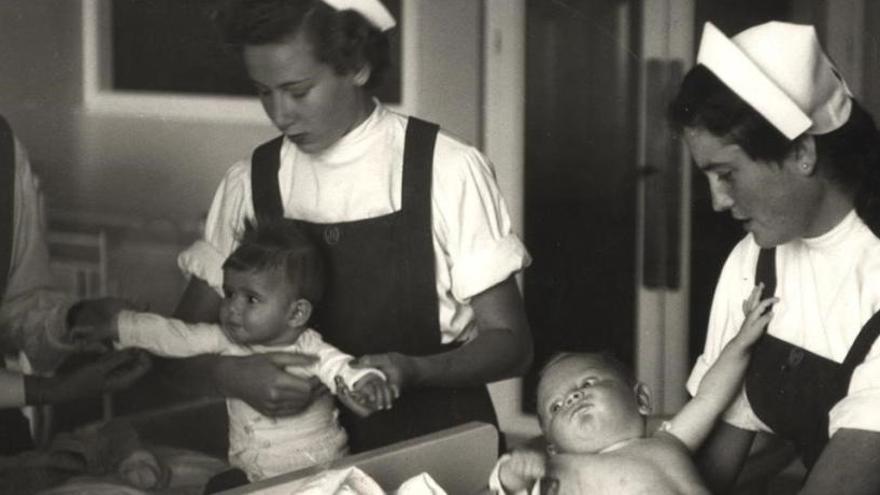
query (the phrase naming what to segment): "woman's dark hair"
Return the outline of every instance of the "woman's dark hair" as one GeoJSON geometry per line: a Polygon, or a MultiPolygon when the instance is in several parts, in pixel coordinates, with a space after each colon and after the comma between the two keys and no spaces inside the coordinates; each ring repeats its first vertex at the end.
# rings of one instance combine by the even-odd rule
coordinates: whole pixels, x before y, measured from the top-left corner
{"type": "MultiPolygon", "coordinates": [[[[686,75],[677,95],[670,106],[669,116],[672,124],[679,129],[690,127],[703,129],[716,136],[730,138],[736,143],[753,159],[779,163],[792,151],[795,141],[789,140],[762,116],[731,90],[703,65],[697,65],[686,75]]],[[[844,125],[829,133],[815,136],[818,164],[827,176],[849,190],[855,191],[855,207],[858,214],[876,235],[880,237],[880,135],[872,118],[856,100],[852,98],[852,109],[850,117],[844,125]]]]}
{"type": "Polygon", "coordinates": [[[223,263],[222,268],[239,271],[260,271],[279,268],[284,269],[289,282],[301,296],[316,305],[321,299],[324,291],[324,265],[322,257],[316,245],[294,220],[282,218],[257,224],[247,221],[238,246],[223,263]]]}
{"type": "Polygon", "coordinates": [[[365,85],[368,90],[379,85],[383,75],[390,63],[390,47],[387,35],[371,24],[360,14],[351,10],[337,11],[321,0],[227,0],[224,6],[215,13],[215,21],[220,29],[225,42],[234,47],[241,47],[245,45],[260,45],[285,41],[303,32],[312,44],[316,60],[333,67],[337,74],[353,73],[368,64],[371,69],[370,78],[365,85]]]}

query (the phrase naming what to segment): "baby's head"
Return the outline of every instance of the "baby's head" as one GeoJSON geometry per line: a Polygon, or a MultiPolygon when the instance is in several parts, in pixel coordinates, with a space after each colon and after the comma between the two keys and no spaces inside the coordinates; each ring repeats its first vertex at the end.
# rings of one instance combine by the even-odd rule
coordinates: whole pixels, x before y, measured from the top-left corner
{"type": "Polygon", "coordinates": [[[541,371],[538,385],[537,402],[539,421],[551,454],[562,453],[596,453],[621,441],[643,437],[645,433],[645,420],[650,411],[650,397],[646,386],[636,380],[628,367],[610,355],[598,353],[561,353],[551,358],[541,371]]]}
{"type": "Polygon", "coordinates": [[[224,298],[221,305],[220,316],[221,326],[231,341],[241,344],[284,345],[293,343],[305,329],[314,305],[320,301],[324,288],[323,260],[317,247],[293,220],[281,219],[255,225],[247,223],[239,245],[223,264],[224,279],[223,284],[224,298]]]}

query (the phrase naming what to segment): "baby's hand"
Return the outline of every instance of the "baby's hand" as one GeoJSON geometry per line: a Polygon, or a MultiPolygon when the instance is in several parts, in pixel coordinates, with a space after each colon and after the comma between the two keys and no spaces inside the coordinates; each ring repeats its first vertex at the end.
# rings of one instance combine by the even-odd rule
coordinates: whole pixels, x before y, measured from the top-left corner
{"type": "Polygon", "coordinates": [[[354,385],[353,390],[355,396],[363,397],[369,405],[378,410],[390,409],[394,400],[398,398],[399,394],[396,388],[392,387],[387,381],[377,374],[372,373],[358,380],[354,385]]]}
{"type": "Polygon", "coordinates": [[[338,397],[342,403],[360,417],[366,417],[381,409],[391,408],[391,402],[399,396],[393,387],[378,375],[370,374],[357,382],[354,386],[355,390],[349,389],[342,378],[338,376],[335,379],[338,397]]]}
{"type": "Polygon", "coordinates": [[[745,318],[737,338],[742,339],[744,345],[749,346],[756,342],[764,333],[773,315],[772,310],[772,305],[779,302],[779,298],[772,297],[760,301],[760,299],[764,286],[763,282],[755,286],[750,295],[747,299],[743,301],[743,310],[745,318]]]}
{"type": "Polygon", "coordinates": [[[519,450],[511,453],[509,458],[499,466],[498,476],[502,486],[506,492],[511,493],[530,490],[534,483],[544,477],[546,472],[546,459],[544,455],[535,451],[523,450],[519,450]]]}

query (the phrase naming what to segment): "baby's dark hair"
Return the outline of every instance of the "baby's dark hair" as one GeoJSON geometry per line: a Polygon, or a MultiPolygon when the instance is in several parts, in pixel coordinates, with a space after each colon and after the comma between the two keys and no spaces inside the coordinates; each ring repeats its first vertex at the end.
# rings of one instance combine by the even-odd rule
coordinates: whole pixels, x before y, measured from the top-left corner
{"type": "Polygon", "coordinates": [[[374,26],[360,14],[352,10],[337,11],[321,0],[227,0],[224,6],[215,12],[214,17],[225,42],[232,47],[241,47],[245,45],[262,45],[281,42],[291,39],[300,33],[304,33],[312,44],[316,61],[330,65],[339,74],[353,73],[368,65],[371,70],[369,79],[363,87],[370,89],[378,86],[390,62],[390,43],[387,35],[374,26]]]}
{"type": "Polygon", "coordinates": [[[250,271],[260,271],[279,268],[284,269],[289,282],[301,297],[316,305],[321,300],[324,289],[324,266],[323,259],[316,245],[293,219],[280,219],[257,223],[246,221],[239,245],[226,260],[222,266],[223,270],[250,271]]]}

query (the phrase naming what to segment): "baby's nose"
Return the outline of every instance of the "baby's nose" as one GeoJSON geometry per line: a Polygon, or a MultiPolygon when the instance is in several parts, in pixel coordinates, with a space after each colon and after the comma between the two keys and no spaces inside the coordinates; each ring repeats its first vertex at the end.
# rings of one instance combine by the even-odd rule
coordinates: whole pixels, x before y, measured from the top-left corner
{"type": "Polygon", "coordinates": [[[569,405],[579,400],[583,397],[583,393],[580,389],[569,394],[566,398],[566,405],[569,405]]]}

